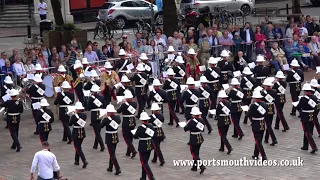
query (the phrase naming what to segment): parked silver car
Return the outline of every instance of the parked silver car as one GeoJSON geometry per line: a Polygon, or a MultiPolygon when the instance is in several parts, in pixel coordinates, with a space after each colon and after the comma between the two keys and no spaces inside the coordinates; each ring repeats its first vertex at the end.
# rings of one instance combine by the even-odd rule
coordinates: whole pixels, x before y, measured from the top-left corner
{"type": "Polygon", "coordinates": [[[142,16],[146,19],[151,19],[151,6],[153,7],[154,13],[155,22],[158,24],[163,24],[162,16],[158,12],[157,6],[150,3],[144,0],[109,0],[108,2],[104,3],[103,7],[99,10],[99,18],[103,20],[112,19],[114,18],[118,20],[117,21],[119,27],[123,27],[126,26],[129,21],[138,21],[142,16]]]}
{"type": "Polygon", "coordinates": [[[180,7],[181,10],[183,10],[190,7],[196,9],[197,11],[202,8],[206,6],[210,7],[210,10],[213,11],[215,6],[226,6],[226,8],[225,9],[231,12],[235,12],[240,9],[245,15],[247,15],[251,14],[252,10],[253,9],[255,4],[255,0],[181,0],[180,7]]]}

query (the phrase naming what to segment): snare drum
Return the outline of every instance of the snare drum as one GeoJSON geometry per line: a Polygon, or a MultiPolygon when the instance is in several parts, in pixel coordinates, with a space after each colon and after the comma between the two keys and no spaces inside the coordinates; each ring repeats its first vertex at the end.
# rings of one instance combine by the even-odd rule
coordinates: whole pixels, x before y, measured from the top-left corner
{"type": "Polygon", "coordinates": [[[44,94],[47,97],[53,97],[54,93],[54,88],[53,86],[54,78],[58,76],[60,74],[55,73],[51,73],[53,74],[50,74],[44,77],[43,82],[43,83],[46,87],[44,94]]]}

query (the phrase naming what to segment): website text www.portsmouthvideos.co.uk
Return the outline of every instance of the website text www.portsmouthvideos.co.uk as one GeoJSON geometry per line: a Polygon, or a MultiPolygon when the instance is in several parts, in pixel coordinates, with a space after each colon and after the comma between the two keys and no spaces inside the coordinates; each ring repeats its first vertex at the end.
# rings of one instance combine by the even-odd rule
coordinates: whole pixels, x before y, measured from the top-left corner
{"type": "Polygon", "coordinates": [[[178,166],[185,167],[191,167],[195,165],[199,166],[203,166],[224,167],[243,167],[247,166],[248,167],[303,167],[304,160],[302,160],[300,156],[296,159],[290,160],[262,160],[262,158],[256,160],[248,159],[244,156],[243,158],[235,160],[220,160],[216,159],[208,160],[197,160],[195,164],[194,162],[196,161],[192,160],[173,160],[173,163],[175,167],[180,167],[178,166]]]}

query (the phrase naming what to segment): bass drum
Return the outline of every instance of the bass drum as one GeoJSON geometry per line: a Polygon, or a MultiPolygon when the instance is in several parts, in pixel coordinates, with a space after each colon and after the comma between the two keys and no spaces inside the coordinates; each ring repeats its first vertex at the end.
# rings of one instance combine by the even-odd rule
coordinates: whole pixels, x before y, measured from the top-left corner
{"type": "Polygon", "coordinates": [[[44,94],[47,97],[53,97],[54,93],[53,82],[55,77],[59,75],[60,74],[55,73],[51,73],[53,74],[50,74],[44,77],[43,82],[44,85],[46,86],[44,94]]]}

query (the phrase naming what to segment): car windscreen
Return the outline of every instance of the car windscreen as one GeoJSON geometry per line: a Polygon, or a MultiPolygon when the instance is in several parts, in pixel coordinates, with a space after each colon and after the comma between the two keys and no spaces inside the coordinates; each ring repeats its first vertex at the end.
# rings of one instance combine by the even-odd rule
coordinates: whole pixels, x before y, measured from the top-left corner
{"type": "Polygon", "coordinates": [[[108,9],[114,6],[116,4],[110,3],[104,3],[104,5],[100,8],[103,9],[108,9]]]}

